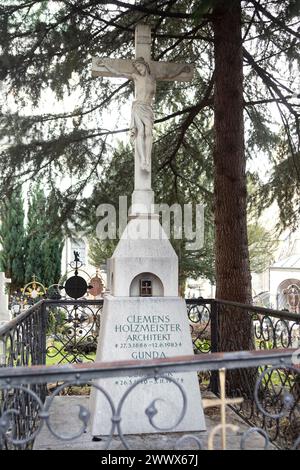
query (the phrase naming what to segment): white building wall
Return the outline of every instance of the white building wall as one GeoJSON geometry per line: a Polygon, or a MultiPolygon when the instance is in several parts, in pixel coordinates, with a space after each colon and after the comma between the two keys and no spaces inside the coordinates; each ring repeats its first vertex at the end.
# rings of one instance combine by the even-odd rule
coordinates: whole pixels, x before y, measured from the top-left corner
{"type": "MultiPolygon", "coordinates": [[[[87,277],[91,277],[95,276],[96,272],[96,267],[89,263],[89,252],[88,241],[85,237],[79,238],[72,240],[69,238],[66,239],[64,245],[62,253],[61,272],[63,277],[67,273],[71,273],[73,270],[70,265],[74,260],[74,251],[78,251],[80,260],[83,264],[81,268],[87,275],[87,277]]],[[[106,274],[102,269],[99,273],[103,280],[106,286],[106,274]]]]}

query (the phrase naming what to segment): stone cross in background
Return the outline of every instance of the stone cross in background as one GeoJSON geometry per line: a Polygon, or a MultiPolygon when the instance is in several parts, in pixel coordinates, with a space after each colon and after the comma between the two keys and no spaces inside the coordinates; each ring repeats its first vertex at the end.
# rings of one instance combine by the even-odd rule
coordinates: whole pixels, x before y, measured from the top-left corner
{"type": "Polygon", "coordinates": [[[99,76],[108,77],[121,77],[133,80],[135,87],[135,98],[132,105],[130,132],[131,137],[135,145],[135,180],[132,204],[144,207],[144,212],[151,213],[151,205],[154,201],[151,185],[151,154],[153,137],[152,137],[154,118],[152,105],[156,89],[156,83],[158,80],[167,81],[191,81],[193,77],[194,68],[191,64],[186,64],[163,62],[159,62],[151,60],[151,30],[149,26],[144,24],[137,24],[135,31],[135,60],[125,59],[93,58],[92,75],[95,77],[99,76]]]}
{"type": "Polygon", "coordinates": [[[10,313],[8,307],[9,296],[6,292],[6,285],[11,283],[11,279],[6,277],[4,272],[0,272],[0,323],[5,322],[10,320],[10,313]]]}

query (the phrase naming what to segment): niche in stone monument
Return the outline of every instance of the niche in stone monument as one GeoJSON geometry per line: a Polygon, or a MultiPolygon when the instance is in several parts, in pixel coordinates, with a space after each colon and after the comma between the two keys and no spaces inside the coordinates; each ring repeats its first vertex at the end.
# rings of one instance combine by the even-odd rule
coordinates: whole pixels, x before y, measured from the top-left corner
{"type": "Polygon", "coordinates": [[[163,285],[159,277],[154,274],[150,273],[142,273],[134,277],[130,285],[130,297],[164,297],[164,292],[163,285]]]}
{"type": "Polygon", "coordinates": [[[142,278],[141,280],[140,278],[140,296],[143,297],[152,297],[152,280],[150,279],[146,279],[142,278]]]}

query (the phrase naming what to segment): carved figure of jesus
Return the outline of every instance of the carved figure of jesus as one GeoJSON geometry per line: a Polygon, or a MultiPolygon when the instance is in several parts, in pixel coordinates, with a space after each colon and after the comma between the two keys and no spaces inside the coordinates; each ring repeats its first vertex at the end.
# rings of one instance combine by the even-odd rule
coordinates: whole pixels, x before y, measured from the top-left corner
{"type": "Polygon", "coordinates": [[[189,82],[193,79],[194,69],[193,64],[158,61],[152,60],[151,55],[152,46],[151,29],[147,24],[139,23],[135,26],[135,59],[102,58],[94,57],[92,64],[92,77],[115,77],[126,78],[134,81],[135,94],[132,105],[130,131],[131,140],[134,146],[134,191],[132,195],[132,213],[151,213],[154,196],[151,183],[151,172],[154,116],[153,105],[157,81],[170,81],[189,82]]]}
{"type": "Polygon", "coordinates": [[[150,70],[149,65],[142,57],[132,61],[134,72],[132,73],[120,73],[109,64],[98,62],[98,66],[104,67],[115,76],[121,76],[133,80],[135,85],[135,98],[132,105],[130,132],[131,139],[136,142],[136,149],[142,170],[149,172],[151,167],[151,155],[153,138],[152,129],[153,129],[154,115],[152,106],[152,102],[155,95],[156,87],[156,81],[150,70]]]}
{"type": "Polygon", "coordinates": [[[156,79],[152,76],[149,65],[143,58],[139,58],[132,62],[137,73],[131,74],[135,84],[135,99],[133,102],[132,107],[130,131],[131,138],[136,141],[136,149],[141,165],[141,170],[150,171],[151,165],[151,157],[153,138],[153,131],[154,115],[152,105],[156,89],[156,79]]]}
{"type": "MultiPolygon", "coordinates": [[[[153,140],[153,132],[154,114],[152,104],[156,90],[156,77],[151,71],[149,64],[145,61],[142,56],[132,61],[133,68],[133,72],[121,73],[106,61],[99,60],[97,66],[105,69],[117,77],[124,77],[133,80],[135,85],[135,98],[132,105],[130,132],[131,139],[136,143],[136,150],[142,170],[150,173],[151,167],[151,156],[153,140]]],[[[172,79],[184,72],[190,72],[190,67],[185,65],[177,69],[175,74],[171,76],[166,72],[166,79],[172,79]]]]}

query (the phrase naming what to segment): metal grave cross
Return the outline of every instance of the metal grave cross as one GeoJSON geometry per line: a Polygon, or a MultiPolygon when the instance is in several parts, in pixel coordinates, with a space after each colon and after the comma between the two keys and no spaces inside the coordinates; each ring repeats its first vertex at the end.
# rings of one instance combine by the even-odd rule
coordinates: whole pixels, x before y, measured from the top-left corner
{"type": "Polygon", "coordinates": [[[222,368],[219,370],[220,386],[220,399],[216,398],[210,399],[203,399],[202,401],[204,410],[205,409],[212,407],[220,406],[221,412],[221,423],[213,428],[210,433],[208,437],[208,450],[214,450],[214,438],[218,431],[221,430],[221,439],[222,450],[226,450],[227,428],[231,429],[232,431],[237,432],[239,427],[233,424],[226,423],[226,405],[239,404],[243,402],[243,398],[227,398],[226,395],[225,384],[226,370],[222,368]]]}

